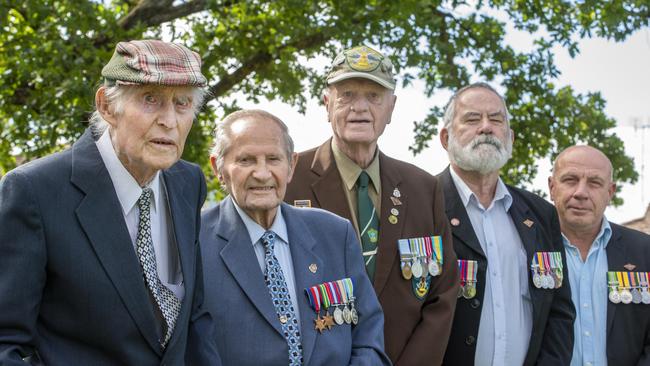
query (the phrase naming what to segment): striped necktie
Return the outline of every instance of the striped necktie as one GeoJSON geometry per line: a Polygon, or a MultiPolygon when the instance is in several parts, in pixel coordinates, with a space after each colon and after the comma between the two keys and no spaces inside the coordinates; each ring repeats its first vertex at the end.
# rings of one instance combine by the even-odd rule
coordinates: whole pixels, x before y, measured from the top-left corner
{"type": "Polygon", "coordinates": [[[366,171],[361,171],[357,183],[357,189],[358,221],[361,241],[366,268],[369,277],[372,281],[374,277],[376,262],[377,245],[379,232],[379,222],[377,213],[368,193],[369,177],[366,171]]]}

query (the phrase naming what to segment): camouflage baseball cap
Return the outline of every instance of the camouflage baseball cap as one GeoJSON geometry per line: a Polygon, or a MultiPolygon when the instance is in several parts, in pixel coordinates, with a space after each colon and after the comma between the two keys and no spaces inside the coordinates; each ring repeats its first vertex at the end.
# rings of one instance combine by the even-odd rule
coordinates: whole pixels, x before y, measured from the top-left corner
{"type": "Polygon", "coordinates": [[[326,79],[327,86],[341,81],[353,78],[363,78],[371,80],[389,89],[395,90],[396,82],[393,75],[393,66],[390,60],[379,52],[365,45],[361,45],[346,50],[339,54],[334,60],[326,79]]]}
{"type": "Polygon", "coordinates": [[[105,80],[106,85],[122,84],[129,85],[152,84],[170,86],[192,86],[203,87],[208,82],[201,72],[201,60],[199,55],[182,45],[158,40],[137,40],[126,42],[119,42],[111,59],[104,67],[101,73],[105,80]]]}

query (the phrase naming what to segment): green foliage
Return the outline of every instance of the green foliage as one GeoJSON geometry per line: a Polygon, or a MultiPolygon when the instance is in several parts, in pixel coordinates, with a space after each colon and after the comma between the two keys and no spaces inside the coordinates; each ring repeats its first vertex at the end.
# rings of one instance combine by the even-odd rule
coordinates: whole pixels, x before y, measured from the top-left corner
{"type": "MultiPolygon", "coordinates": [[[[424,80],[426,95],[432,95],[442,89],[455,89],[475,78],[504,86],[517,137],[513,160],[507,167],[507,180],[513,183],[530,182],[536,173],[535,160],[553,156],[565,147],[577,142],[587,142],[603,149],[613,161],[619,182],[636,181],[631,159],[625,156],[621,140],[608,130],[616,123],[603,113],[605,103],[598,94],[577,95],[570,87],[557,88],[552,83],[558,74],[550,52],[552,46],[560,44],[576,55],[578,38],[596,36],[622,40],[633,31],[649,25],[650,6],[646,0],[619,1],[587,0],[576,3],[563,0],[498,0],[473,2],[424,0],[278,0],[274,1],[198,0],[175,1],[171,0],[2,0],[0,9],[0,175],[14,167],[17,157],[32,159],[66,147],[82,133],[93,104],[102,66],[107,63],[117,41],[160,36],[184,43],[202,55],[212,98],[196,121],[183,156],[202,165],[208,177],[212,177],[207,155],[213,123],[224,113],[238,108],[233,95],[244,95],[248,100],[259,101],[261,97],[290,103],[303,112],[309,97],[318,97],[322,91],[324,70],[315,60],[318,55],[330,60],[343,47],[364,42],[377,45],[392,57],[404,87],[416,79],[424,80]],[[544,34],[529,53],[517,52],[504,42],[505,24],[494,15],[494,9],[508,15],[517,29],[544,34]]],[[[430,142],[443,109],[437,105],[424,120],[415,123],[416,139],[412,150],[417,153],[430,142]]]]}

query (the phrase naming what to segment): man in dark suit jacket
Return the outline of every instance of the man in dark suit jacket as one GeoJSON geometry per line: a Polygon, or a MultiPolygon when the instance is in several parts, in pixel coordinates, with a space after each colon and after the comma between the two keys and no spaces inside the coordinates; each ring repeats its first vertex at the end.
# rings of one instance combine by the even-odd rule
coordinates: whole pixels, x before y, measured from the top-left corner
{"type": "Polygon", "coordinates": [[[575,339],[571,365],[650,365],[650,296],[647,277],[650,270],[650,236],[609,222],[603,213],[617,189],[612,178],[612,166],[610,160],[600,151],[588,145],[569,147],[558,155],[554,165],[553,174],[549,179],[549,190],[558,212],[569,269],[572,297],[577,313],[574,329],[575,339]]]}
{"type": "Polygon", "coordinates": [[[450,166],[438,176],[444,188],[446,212],[452,226],[454,248],[459,259],[462,291],[459,295],[452,331],[444,361],[448,365],[567,365],[571,357],[574,311],[570,298],[570,294],[557,216],[550,204],[536,195],[504,184],[499,177],[499,170],[510,157],[514,136],[509,126],[507,111],[503,98],[487,84],[479,83],[464,88],[455,93],[447,107],[440,139],[450,158],[450,166]],[[541,273],[544,279],[543,287],[536,279],[541,273]],[[539,267],[538,258],[551,265],[539,267]],[[541,267],[552,271],[539,272],[541,267]]]}
{"type": "Polygon", "coordinates": [[[215,207],[204,212],[202,216],[201,242],[205,272],[206,306],[219,325],[216,338],[220,355],[225,365],[251,366],[264,365],[387,365],[391,363],[383,352],[383,316],[378,301],[365,274],[359,245],[349,222],[322,210],[301,210],[282,203],[287,184],[291,179],[297,158],[285,124],[274,116],[261,110],[245,110],[230,114],[215,129],[215,145],[211,157],[213,170],[230,195],[215,207]]]}
{"type": "Polygon", "coordinates": [[[201,207],[205,197],[205,183],[200,168],[179,159],[196,111],[201,104],[205,79],[201,73],[199,56],[183,46],[155,40],[120,42],[112,59],[101,72],[106,82],[96,93],[96,111],[91,122],[92,126],[70,149],[26,164],[8,173],[0,183],[0,338],[0,365],[42,364],[49,365],[150,365],[219,364],[213,337],[213,324],[209,315],[202,310],[203,282],[198,242],[201,207]],[[96,141],[92,132],[102,136],[96,141]]]}
{"type": "Polygon", "coordinates": [[[445,215],[441,187],[436,178],[415,166],[386,156],[378,149],[377,140],[390,120],[396,98],[393,92],[395,85],[390,61],[382,54],[365,46],[359,46],[345,51],[336,58],[327,79],[328,88],[324,99],[334,136],[318,147],[301,153],[292,183],[288,186],[285,202],[299,206],[310,206],[322,208],[352,221],[362,241],[367,268],[385,315],[384,333],[387,353],[394,364],[412,366],[441,364],[450,330],[457,290],[457,274],[456,259],[451,246],[450,230],[445,215]],[[441,236],[442,252],[439,256],[442,271],[435,276],[429,274],[416,278],[401,270],[410,267],[408,253],[400,253],[397,242],[401,239],[427,239],[433,236],[441,236]],[[366,224],[360,224],[361,175],[369,176],[366,199],[370,198],[377,225],[368,229],[366,224]]]}

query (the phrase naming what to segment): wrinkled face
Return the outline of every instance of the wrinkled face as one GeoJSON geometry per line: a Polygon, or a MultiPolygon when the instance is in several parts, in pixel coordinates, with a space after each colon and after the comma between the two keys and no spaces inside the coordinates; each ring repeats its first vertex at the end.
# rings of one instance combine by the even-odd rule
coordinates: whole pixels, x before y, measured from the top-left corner
{"type": "Polygon", "coordinates": [[[491,91],[484,88],[471,88],[462,93],[456,101],[454,119],[448,128],[443,128],[441,135],[443,145],[448,151],[451,162],[466,171],[474,171],[485,174],[499,170],[510,158],[512,151],[513,136],[507,122],[505,108],[500,98],[491,91]]]}
{"type": "Polygon", "coordinates": [[[387,125],[390,121],[396,98],[392,91],[372,81],[365,79],[358,78],[341,81],[330,86],[328,95],[324,96],[324,100],[333,132],[334,138],[339,146],[367,145],[374,146],[387,125]]]}
{"type": "Polygon", "coordinates": [[[599,152],[589,148],[578,148],[565,152],[559,157],[552,176],[549,180],[550,196],[556,207],[563,228],[569,228],[575,230],[599,230],[604,212],[615,192],[615,185],[611,179],[611,166],[606,157],[599,152]]]}
{"type": "Polygon", "coordinates": [[[287,185],[291,180],[296,160],[296,153],[290,163],[282,135],[282,130],[275,122],[257,117],[248,117],[235,121],[231,126],[230,133],[230,147],[225,153],[221,167],[216,167],[216,158],[211,158],[213,167],[221,183],[227,190],[235,201],[251,218],[262,217],[274,218],[277,209],[284,197],[287,185]]]}
{"type": "Polygon", "coordinates": [[[102,114],[104,118],[110,125],[111,141],[119,159],[138,182],[144,183],[154,175],[156,171],[168,168],[180,159],[184,148],[185,141],[192,125],[194,114],[191,88],[184,87],[134,86],[132,90],[127,91],[125,95],[126,100],[121,111],[102,114]]]}

